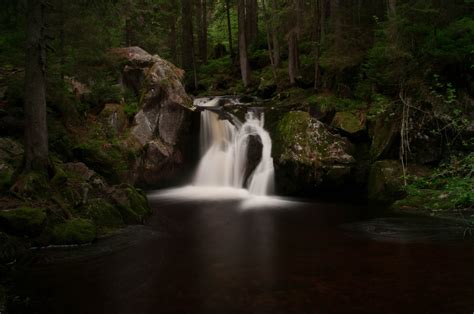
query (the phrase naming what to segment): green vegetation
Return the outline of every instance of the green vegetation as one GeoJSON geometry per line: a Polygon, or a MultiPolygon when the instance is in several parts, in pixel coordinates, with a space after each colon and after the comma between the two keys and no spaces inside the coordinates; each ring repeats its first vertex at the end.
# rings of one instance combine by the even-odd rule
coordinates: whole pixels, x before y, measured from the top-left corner
{"type": "Polygon", "coordinates": [[[407,194],[406,198],[395,203],[395,208],[419,209],[431,213],[438,213],[449,212],[454,209],[460,212],[466,212],[467,214],[474,209],[474,154],[472,153],[467,156],[459,158],[454,156],[447,162],[443,164],[430,175],[418,178],[406,187],[407,194]]]}
{"type": "Polygon", "coordinates": [[[44,209],[24,207],[20,207],[20,208],[12,210],[6,211],[0,211],[0,222],[9,230],[15,233],[20,234],[24,234],[33,235],[39,233],[45,222],[47,216],[44,209]]]}
{"type": "Polygon", "coordinates": [[[54,243],[62,245],[63,244],[86,244],[92,242],[96,237],[96,228],[93,223],[89,220],[78,218],[74,218],[69,220],[62,224],[58,225],[53,229],[53,233],[54,243]]]}

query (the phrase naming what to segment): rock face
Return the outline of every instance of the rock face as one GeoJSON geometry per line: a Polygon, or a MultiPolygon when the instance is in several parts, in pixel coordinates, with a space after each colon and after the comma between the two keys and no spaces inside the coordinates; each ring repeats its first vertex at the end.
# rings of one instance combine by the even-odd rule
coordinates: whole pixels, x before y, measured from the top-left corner
{"type": "Polygon", "coordinates": [[[337,112],[334,117],[332,121],[331,126],[339,129],[343,131],[348,134],[353,135],[359,134],[366,130],[366,118],[365,113],[361,112],[347,111],[337,112]]]}
{"type": "Polygon", "coordinates": [[[113,49],[112,54],[127,63],[123,72],[122,82],[141,96],[140,111],[135,115],[133,124],[131,128],[130,137],[143,152],[136,165],[135,170],[137,183],[149,185],[154,184],[171,177],[183,162],[183,155],[182,151],[185,144],[183,140],[188,128],[191,111],[195,110],[191,99],[186,93],[181,81],[185,72],[156,55],[151,55],[139,47],[131,47],[127,48],[113,49]]]}
{"type": "Polygon", "coordinates": [[[353,149],[352,144],[345,138],[331,133],[323,123],[311,117],[307,112],[293,111],[283,115],[279,121],[273,136],[275,140],[274,148],[277,174],[277,182],[282,182],[280,190],[285,187],[284,193],[293,193],[297,191],[310,190],[322,185],[338,186],[345,182],[355,164],[355,159],[351,156],[353,149]]]}
{"type": "Polygon", "coordinates": [[[404,195],[403,188],[403,172],[401,163],[396,160],[382,160],[374,163],[370,172],[368,188],[368,195],[370,200],[382,202],[391,202],[400,198],[404,195]]]}
{"type": "Polygon", "coordinates": [[[254,171],[260,162],[262,158],[263,145],[261,139],[258,135],[250,135],[249,140],[247,154],[247,164],[245,168],[244,182],[248,182],[250,176],[254,171]]]}

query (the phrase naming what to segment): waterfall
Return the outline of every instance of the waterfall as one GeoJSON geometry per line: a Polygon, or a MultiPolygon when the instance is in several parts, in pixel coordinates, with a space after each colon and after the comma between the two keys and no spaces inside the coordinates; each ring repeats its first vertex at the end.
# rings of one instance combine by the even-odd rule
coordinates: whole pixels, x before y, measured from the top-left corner
{"type": "MultiPolygon", "coordinates": [[[[243,124],[235,115],[226,112],[226,117],[222,117],[211,109],[212,105],[204,101],[200,107],[207,108],[201,112],[200,149],[201,157],[194,180],[194,186],[209,186],[247,188],[251,194],[260,195],[272,194],[274,187],[274,171],[273,160],[271,156],[272,142],[269,134],[264,128],[264,113],[248,110],[243,124]],[[248,157],[250,146],[252,140],[258,142],[261,147],[261,159],[250,174],[248,169],[252,161],[248,157]]],[[[215,99],[209,101],[215,103],[215,99]]]]}

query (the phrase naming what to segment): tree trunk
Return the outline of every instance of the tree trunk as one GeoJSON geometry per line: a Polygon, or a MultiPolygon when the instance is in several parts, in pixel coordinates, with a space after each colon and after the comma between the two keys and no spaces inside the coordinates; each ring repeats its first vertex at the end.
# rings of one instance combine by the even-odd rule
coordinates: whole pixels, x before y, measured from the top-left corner
{"type": "Polygon", "coordinates": [[[28,0],[27,5],[27,32],[25,74],[25,101],[24,105],[25,119],[25,160],[24,171],[27,172],[31,170],[42,171],[46,171],[48,167],[48,136],[46,114],[45,87],[45,70],[46,62],[45,39],[45,5],[44,0],[28,0]]]}
{"type": "Polygon", "coordinates": [[[320,56],[322,32],[323,12],[324,8],[323,1],[325,0],[316,0],[314,11],[315,31],[315,45],[314,49],[315,61],[315,74],[314,89],[317,90],[319,89],[321,81],[320,62],[320,56]]]}
{"type": "Polygon", "coordinates": [[[280,67],[281,63],[280,54],[280,44],[278,34],[278,30],[277,23],[279,22],[277,18],[276,17],[278,13],[277,0],[271,0],[272,4],[272,11],[271,28],[271,32],[273,48],[273,58],[275,66],[276,67],[280,67]]]}
{"type": "Polygon", "coordinates": [[[291,85],[294,85],[296,82],[296,78],[298,75],[298,64],[297,60],[298,58],[297,37],[296,30],[292,29],[288,35],[288,70],[290,82],[291,85]]]}
{"type": "Polygon", "coordinates": [[[227,20],[228,34],[229,48],[230,54],[233,59],[234,55],[232,40],[232,29],[230,15],[230,0],[226,0],[226,10],[227,20]]]}
{"type": "Polygon", "coordinates": [[[181,0],[182,6],[182,66],[186,71],[193,70],[193,33],[192,12],[191,1],[187,0],[181,0]]]}
{"type": "Polygon", "coordinates": [[[267,40],[267,44],[269,56],[270,61],[275,84],[277,83],[276,67],[275,63],[274,54],[274,49],[272,46],[271,36],[270,32],[270,23],[267,10],[266,9],[265,0],[261,0],[263,13],[265,21],[266,31],[267,40]]]}
{"type": "Polygon", "coordinates": [[[203,13],[202,20],[202,40],[200,52],[201,52],[201,58],[202,62],[206,64],[208,60],[208,33],[207,35],[208,31],[207,10],[207,0],[201,0],[202,2],[203,13]]]}
{"type": "Polygon", "coordinates": [[[170,30],[168,40],[168,44],[170,49],[170,53],[171,59],[174,64],[178,64],[177,51],[177,43],[176,38],[177,34],[176,27],[176,20],[174,17],[169,23],[170,30]]]}
{"type": "Polygon", "coordinates": [[[253,44],[255,43],[258,35],[258,4],[257,0],[245,0],[245,17],[246,25],[247,43],[248,45],[253,44]]]}
{"type": "Polygon", "coordinates": [[[237,4],[238,10],[238,23],[239,55],[240,65],[242,78],[244,86],[248,87],[250,79],[250,68],[248,60],[247,49],[246,26],[245,9],[245,0],[238,0],[237,4]]]}
{"type": "Polygon", "coordinates": [[[198,38],[199,44],[198,43],[200,61],[203,63],[207,63],[207,15],[206,0],[196,0],[196,17],[198,34],[198,38]]]}
{"type": "Polygon", "coordinates": [[[301,5],[302,5],[300,0],[293,0],[291,4],[290,13],[288,17],[292,24],[289,31],[287,35],[288,41],[288,69],[290,84],[293,85],[296,83],[296,79],[299,75],[299,61],[298,40],[300,29],[301,22],[300,18],[301,14],[301,5]]]}

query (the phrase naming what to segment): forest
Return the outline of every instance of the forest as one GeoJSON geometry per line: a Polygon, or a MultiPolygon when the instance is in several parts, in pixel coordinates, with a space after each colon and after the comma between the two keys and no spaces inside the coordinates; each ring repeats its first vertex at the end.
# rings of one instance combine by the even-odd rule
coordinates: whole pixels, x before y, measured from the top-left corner
{"type": "Polygon", "coordinates": [[[0,9],[0,313],[271,313],[469,313],[473,311],[474,147],[474,0],[1,0],[0,9]]]}

